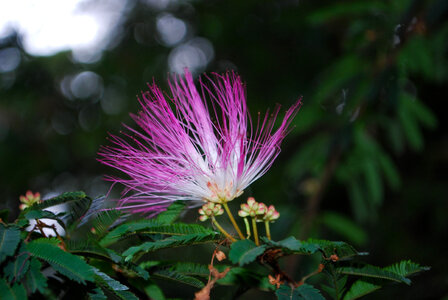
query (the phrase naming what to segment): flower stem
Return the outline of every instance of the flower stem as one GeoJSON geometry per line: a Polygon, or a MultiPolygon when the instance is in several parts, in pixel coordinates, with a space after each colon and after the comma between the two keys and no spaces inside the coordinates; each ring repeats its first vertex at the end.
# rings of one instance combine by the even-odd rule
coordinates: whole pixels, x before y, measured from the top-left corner
{"type": "Polygon", "coordinates": [[[218,229],[222,233],[230,240],[233,242],[234,242],[237,240],[231,236],[228,232],[224,230],[216,220],[213,216],[211,219],[213,223],[218,229]]]}
{"type": "Polygon", "coordinates": [[[268,239],[271,240],[271,235],[270,230],[269,221],[265,221],[264,223],[265,223],[266,234],[268,239]]]}
{"type": "Polygon", "coordinates": [[[247,233],[246,239],[249,239],[251,235],[250,225],[247,219],[248,218],[244,218],[244,221],[246,229],[246,235],[247,233]]]}
{"type": "Polygon", "coordinates": [[[252,218],[252,224],[254,235],[255,243],[258,247],[259,245],[259,241],[257,228],[256,219],[254,218],[252,218]]]}
{"type": "Polygon", "coordinates": [[[224,207],[228,215],[231,222],[238,234],[241,239],[245,239],[244,236],[241,231],[232,214],[227,204],[227,202],[222,202],[222,204],[224,207]]]}

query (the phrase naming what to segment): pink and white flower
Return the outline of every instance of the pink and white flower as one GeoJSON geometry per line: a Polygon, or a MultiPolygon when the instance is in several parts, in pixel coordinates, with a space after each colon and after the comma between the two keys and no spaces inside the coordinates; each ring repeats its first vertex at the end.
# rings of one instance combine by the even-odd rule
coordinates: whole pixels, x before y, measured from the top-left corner
{"type": "Polygon", "coordinates": [[[131,115],[141,130],[125,127],[130,131],[120,136],[111,136],[112,146],[103,146],[99,153],[101,162],[117,169],[126,174],[126,178],[108,177],[112,182],[124,184],[123,198],[119,200],[119,208],[136,212],[153,214],[164,210],[168,205],[177,200],[225,203],[241,195],[250,184],[267,172],[280,151],[280,145],[288,131],[289,125],[301,104],[300,100],[287,110],[283,119],[275,131],[274,124],[280,109],[278,105],[272,113],[267,112],[263,117],[259,115],[254,125],[246,108],[245,88],[239,76],[233,72],[222,74],[214,74],[204,81],[199,79],[199,90],[195,85],[191,74],[186,69],[184,78],[175,75],[169,83],[171,96],[166,95],[155,84],[149,85],[149,91],[143,93],[139,99],[142,109],[137,115],[131,115]]]}

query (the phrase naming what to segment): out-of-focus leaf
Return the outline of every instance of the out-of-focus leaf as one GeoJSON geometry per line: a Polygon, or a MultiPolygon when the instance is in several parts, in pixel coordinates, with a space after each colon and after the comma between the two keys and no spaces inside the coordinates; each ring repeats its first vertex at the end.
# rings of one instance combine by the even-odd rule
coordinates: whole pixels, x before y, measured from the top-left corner
{"type": "Polygon", "coordinates": [[[365,231],[358,225],[352,221],[348,218],[337,213],[331,212],[326,212],[321,214],[321,219],[322,223],[326,225],[327,228],[334,232],[335,232],[345,239],[352,243],[360,246],[365,244],[367,239],[367,235],[365,231]]]}
{"type": "Polygon", "coordinates": [[[155,300],[164,300],[166,299],[161,289],[152,281],[148,280],[145,285],[143,289],[145,293],[150,299],[155,300]]]}
{"type": "Polygon", "coordinates": [[[0,209],[0,219],[4,221],[2,222],[6,222],[8,221],[9,213],[10,213],[9,209],[0,209]]]}
{"type": "Polygon", "coordinates": [[[317,24],[329,21],[338,18],[356,15],[365,14],[382,14],[388,8],[383,2],[375,1],[364,1],[360,2],[347,2],[339,3],[331,5],[321,8],[310,14],[307,18],[308,21],[314,24],[317,24]]]}

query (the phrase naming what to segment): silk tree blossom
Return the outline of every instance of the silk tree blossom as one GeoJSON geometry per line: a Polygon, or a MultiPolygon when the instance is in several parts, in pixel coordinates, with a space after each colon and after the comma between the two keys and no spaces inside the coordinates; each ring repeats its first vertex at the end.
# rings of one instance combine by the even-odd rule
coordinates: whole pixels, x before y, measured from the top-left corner
{"type": "Polygon", "coordinates": [[[145,92],[138,98],[142,108],[138,114],[131,116],[140,128],[138,131],[126,125],[128,132],[119,136],[111,135],[110,139],[113,145],[102,147],[99,153],[101,162],[126,174],[126,178],[108,177],[112,182],[124,185],[123,197],[119,201],[119,209],[127,209],[132,212],[154,214],[164,210],[168,205],[177,200],[226,203],[241,195],[250,184],[267,172],[280,151],[280,145],[287,133],[289,125],[301,104],[300,100],[287,110],[283,119],[275,131],[274,124],[280,109],[278,105],[272,113],[267,112],[264,116],[258,115],[257,121],[253,123],[246,106],[245,87],[238,75],[233,72],[222,74],[213,74],[204,81],[199,79],[199,90],[195,85],[191,74],[186,69],[183,77],[176,75],[169,82],[171,96],[163,93],[155,83],[149,86],[149,91],[145,92]]]}

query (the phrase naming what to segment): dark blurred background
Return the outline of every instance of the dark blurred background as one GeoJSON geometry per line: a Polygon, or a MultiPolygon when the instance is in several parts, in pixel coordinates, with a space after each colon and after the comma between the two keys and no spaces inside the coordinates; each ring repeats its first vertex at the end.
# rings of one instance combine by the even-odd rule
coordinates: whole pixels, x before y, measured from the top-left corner
{"type": "MultiPolygon", "coordinates": [[[[273,235],[278,239],[291,235],[302,238],[314,237],[347,241],[361,250],[370,252],[369,263],[385,266],[402,259],[410,259],[433,269],[415,278],[412,286],[394,285],[375,294],[369,299],[448,299],[448,126],[445,107],[448,89],[448,0],[340,1],[281,0],[277,1],[86,0],[43,1],[20,0],[0,3],[0,206],[18,210],[18,197],[29,189],[41,192],[44,198],[69,190],[85,190],[91,197],[106,193],[110,187],[101,177],[114,172],[96,162],[98,147],[106,142],[107,132],[118,133],[122,123],[133,124],[128,114],[138,110],[136,95],[154,80],[165,89],[168,72],[180,72],[186,66],[196,74],[236,70],[247,84],[247,101],[253,116],[278,103],[285,109],[303,94],[303,106],[293,123],[295,127],[283,144],[281,154],[270,171],[245,192],[260,201],[277,206],[283,216],[273,227],[273,235]]],[[[291,260],[287,264],[299,277],[302,261],[291,260]]]]}

